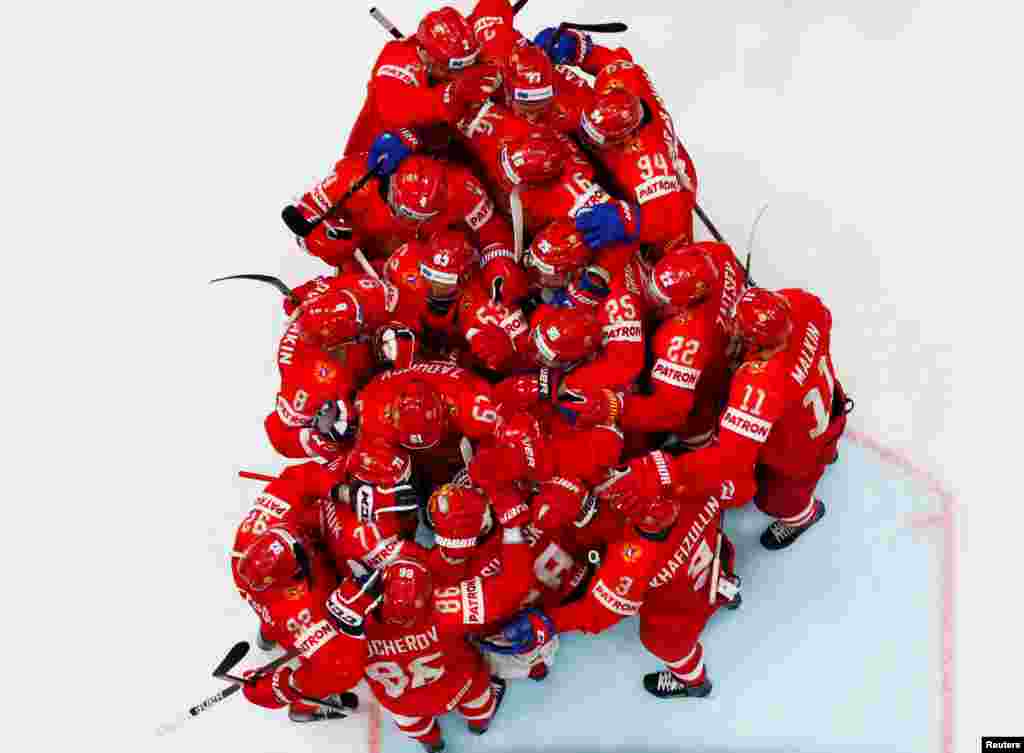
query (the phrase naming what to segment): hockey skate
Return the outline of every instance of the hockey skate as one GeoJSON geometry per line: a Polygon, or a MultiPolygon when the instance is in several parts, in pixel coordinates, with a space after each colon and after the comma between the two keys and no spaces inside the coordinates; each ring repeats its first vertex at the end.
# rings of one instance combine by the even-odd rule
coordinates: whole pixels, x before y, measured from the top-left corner
{"type": "Polygon", "coordinates": [[[490,724],[496,716],[499,710],[505,694],[507,685],[505,680],[495,676],[491,676],[491,683],[492,692],[496,693],[496,698],[494,711],[487,719],[481,720],[471,720],[467,721],[467,725],[470,732],[477,735],[483,735],[489,728],[490,724]]]}
{"type": "Polygon", "coordinates": [[[663,670],[659,672],[645,674],[643,681],[645,689],[654,696],[661,698],[694,697],[706,697],[711,693],[712,685],[705,675],[704,681],[696,685],[687,685],[676,678],[670,670],[663,670]]]}
{"type": "Polygon", "coordinates": [[[820,499],[814,499],[815,506],[813,515],[809,522],[801,526],[796,527],[787,525],[777,520],[764,531],[760,538],[760,542],[765,548],[773,551],[783,549],[789,546],[803,533],[824,517],[826,509],[820,499]]]}
{"type": "Polygon", "coordinates": [[[264,636],[264,625],[261,623],[257,633],[256,642],[261,651],[266,652],[272,652],[277,646],[277,642],[264,636]]]}
{"type": "MultiPolygon", "coordinates": [[[[289,705],[288,717],[293,722],[302,723],[333,720],[346,718],[346,714],[334,709],[298,701],[289,705]]],[[[358,708],[358,698],[354,693],[346,692],[339,694],[332,694],[325,699],[344,707],[346,710],[353,711],[358,708]]]]}
{"type": "Polygon", "coordinates": [[[425,741],[420,741],[420,744],[427,753],[439,753],[445,749],[445,741],[442,739],[436,743],[433,743],[425,741]]]}

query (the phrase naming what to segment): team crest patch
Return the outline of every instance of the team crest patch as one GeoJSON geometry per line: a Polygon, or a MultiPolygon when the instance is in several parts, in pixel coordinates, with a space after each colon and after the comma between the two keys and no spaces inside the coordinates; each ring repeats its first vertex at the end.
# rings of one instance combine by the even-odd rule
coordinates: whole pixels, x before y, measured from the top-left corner
{"type": "Polygon", "coordinates": [[[291,600],[297,600],[303,598],[305,591],[305,587],[301,585],[296,586],[290,586],[285,589],[285,598],[291,600]]]}
{"type": "Polygon", "coordinates": [[[630,543],[625,545],[622,551],[622,556],[625,562],[632,564],[638,561],[642,555],[642,548],[635,544],[630,543]]]}
{"type": "Polygon", "coordinates": [[[328,362],[324,361],[317,361],[314,370],[314,376],[317,381],[321,383],[329,383],[335,380],[337,373],[337,368],[328,362]]]}

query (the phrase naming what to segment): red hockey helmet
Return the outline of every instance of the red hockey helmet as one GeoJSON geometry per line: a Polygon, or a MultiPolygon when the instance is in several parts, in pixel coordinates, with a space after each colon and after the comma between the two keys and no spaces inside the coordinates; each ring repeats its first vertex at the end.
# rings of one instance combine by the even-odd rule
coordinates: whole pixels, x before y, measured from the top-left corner
{"type": "Polygon", "coordinates": [[[638,96],[621,88],[614,88],[606,92],[599,94],[592,106],[581,111],[580,126],[584,136],[591,144],[599,147],[623,141],[641,125],[644,117],[643,103],[638,96]]]}
{"type": "Polygon", "coordinates": [[[275,586],[287,584],[305,577],[309,571],[308,559],[304,548],[297,538],[284,528],[271,528],[254,540],[244,552],[237,566],[238,577],[250,590],[259,592],[275,586]]]}
{"type": "Polygon", "coordinates": [[[404,160],[390,179],[388,195],[388,203],[394,214],[398,217],[417,222],[424,222],[434,217],[444,208],[447,198],[447,179],[445,167],[441,162],[423,155],[414,154],[404,160]]]}
{"type": "Polygon", "coordinates": [[[427,382],[415,380],[406,384],[395,398],[390,407],[391,419],[398,431],[399,443],[407,449],[421,450],[433,447],[442,439],[445,423],[445,409],[439,394],[427,382]]]}
{"type": "Polygon", "coordinates": [[[612,502],[612,507],[620,512],[642,533],[653,535],[662,534],[674,525],[678,518],[679,510],[679,504],[673,500],[662,497],[654,499],[643,499],[637,500],[632,504],[628,504],[612,502]]]}
{"type": "Polygon", "coordinates": [[[648,281],[647,290],[649,297],[661,307],[686,307],[694,305],[704,299],[717,283],[719,275],[708,248],[717,244],[704,242],[670,247],[655,266],[648,281]]]}
{"type": "Polygon", "coordinates": [[[592,250],[586,244],[572,221],[561,219],[550,222],[538,233],[524,255],[522,264],[525,268],[536,270],[537,281],[542,287],[551,288],[563,287],[569,283],[576,271],[588,264],[592,256],[592,250]]]}
{"type": "Polygon", "coordinates": [[[549,58],[540,48],[530,44],[517,49],[507,57],[503,72],[503,78],[507,102],[516,113],[527,118],[536,117],[549,107],[554,98],[553,69],[549,58]]]}
{"type": "Polygon", "coordinates": [[[469,23],[457,10],[448,5],[426,15],[419,24],[416,35],[417,41],[425,54],[424,62],[429,66],[432,74],[439,78],[447,78],[451,72],[461,70],[475,63],[480,53],[481,48],[469,23]]]}
{"type": "Polygon", "coordinates": [[[424,563],[418,559],[410,557],[401,557],[386,567],[383,576],[383,592],[382,617],[385,622],[408,627],[422,621],[426,616],[432,603],[432,580],[430,572],[424,563]]]}
{"type": "Polygon", "coordinates": [[[561,173],[567,156],[565,147],[553,133],[545,131],[533,131],[525,137],[504,143],[500,152],[500,160],[506,182],[512,187],[525,183],[530,185],[541,184],[551,181],[561,173]]]}
{"type": "Polygon", "coordinates": [[[783,344],[788,339],[793,327],[788,301],[777,293],[760,288],[751,288],[744,293],[737,304],[734,321],[737,335],[755,351],[771,349],[783,344]]]}
{"type": "Polygon", "coordinates": [[[531,337],[537,353],[536,358],[542,365],[552,368],[561,368],[582,360],[597,350],[601,343],[601,327],[595,316],[590,312],[575,308],[560,307],[543,310],[534,322],[531,337]]]}
{"type": "Polygon", "coordinates": [[[429,287],[428,298],[435,300],[451,300],[456,296],[461,285],[465,283],[472,271],[474,261],[477,257],[477,251],[470,243],[463,231],[443,230],[433,234],[428,247],[420,259],[419,270],[429,287]]]}
{"type": "Polygon", "coordinates": [[[309,302],[298,314],[297,321],[303,340],[317,347],[330,349],[356,337],[363,326],[363,311],[360,302],[352,292],[347,290],[332,290],[309,302]]]}
{"type": "Polygon", "coordinates": [[[444,559],[451,564],[458,564],[464,561],[468,550],[476,546],[481,537],[493,528],[493,520],[487,498],[476,488],[452,484],[445,484],[436,490],[429,499],[427,512],[435,532],[435,540],[444,559]]]}

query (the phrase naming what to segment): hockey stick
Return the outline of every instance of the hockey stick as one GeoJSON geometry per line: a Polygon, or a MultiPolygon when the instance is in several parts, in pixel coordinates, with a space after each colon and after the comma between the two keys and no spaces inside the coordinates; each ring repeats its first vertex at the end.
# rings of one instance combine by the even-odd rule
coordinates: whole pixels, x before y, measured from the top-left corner
{"type": "Polygon", "coordinates": [[[226,280],[241,279],[253,280],[267,283],[273,286],[286,297],[296,304],[301,302],[299,298],[283,281],[276,277],[271,275],[257,274],[238,274],[214,279],[209,282],[211,284],[226,280]]]}
{"type": "Polygon", "coordinates": [[[569,22],[564,22],[560,24],[560,30],[569,29],[598,33],[620,33],[628,30],[628,26],[622,22],[606,22],[594,24],[590,24],[569,22]]]}
{"type": "Polygon", "coordinates": [[[269,482],[277,480],[276,477],[258,473],[241,470],[237,473],[239,477],[245,479],[269,482]]]}
{"type": "MultiPolygon", "coordinates": [[[[286,226],[296,235],[303,238],[307,237],[312,231],[326,220],[334,218],[349,199],[360,190],[374,177],[378,175],[379,167],[386,157],[382,155],[376,164],[350,186],[340,198],[320,217],[311,221],[302,217],[295,206],[290,204],[283,209],[281,215],[286,226]]],[[[345,227],[334,239],[348,239],[352,237],[352,230],[345,227]]]]}
{"type": "Polygon", "coordinates": [[[356,261],[368,276],[369,275],[379,280],[381,280],[381,277],[368,261],[363,253],[360,249],[356,249],[353,255],[356,261]]]}
{"type": "MultiPolygon", "coordinates": [[[[186,722],[234,694],[241,688],[241,684],[233,683],[212,696],[189,708],[174,719],[159,726],[155,732],[158,736],[166,735],[177,730],[186,722]]],[[[220,679],[231,669],[248,653],[249,644],[243,641],[235,644],[224,659],[217,666],[214,671],[214,675],[220,679]]],[[[288,653],[257,669],[253,678],[261,676],[293,658],[296,654],[288,653]]]]}
{"type": "Polygon", "coordinates": [[[703,224],[717,242],[725,243],[725,242],[722,236],[706,214],[695,200],[694,205],[694,210],[703,224]]]}
{"type": "Polygon", "coordinates": [[[513,15],[518,14],[519,11],[527,4],[528,0],[519,0],[512,6],[513,15]]]}
{"type": "Polygon", "coordinates": [[[371,7],[369,13],[387,32],[396,39],[403,39],[403,35],[392,22],[375,7],[371,7]]]}

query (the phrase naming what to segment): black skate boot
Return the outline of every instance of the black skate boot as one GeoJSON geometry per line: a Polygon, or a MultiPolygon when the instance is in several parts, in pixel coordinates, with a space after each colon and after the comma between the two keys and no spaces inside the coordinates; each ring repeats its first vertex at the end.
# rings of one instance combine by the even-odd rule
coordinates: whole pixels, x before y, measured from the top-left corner
{"type": "Polygon", "coordinates": [[[271,652],[276,648],[277,644],[276,642],[264,636],[264,627],[261,622],[261,625],[258,631],[256,641],[259,648],[265,652],[271,652]]]}
{"type": "MultiPolygon", "coordinates": [[[[288,715],[291,722],[304,723],[347,718],[347,714],[332,708],[324,707],[306,703],[301,701],[290,704],[288,715]]],[[[340,694],[332,694],[325,699],[342,706],[348,711],[355,711],[358,707],[358,697],[353,693],[348,692],[340,694]]]]}
{"type": "Polygon", "coordinates": [[[420,744],[427,753],[441,753],[445,748],[445,743],[442,738],[439,742],[435,743],[424,741],[420,741],[420,744]]]}
{"type": "Polygon", "coordinates": [[[470,732],[477,735],[482,735],[488,730],[491,723],[496,716],[500,708],[507,686],[505,680],[496,676],[492,676],[490,681],[492,692],[496,694],[496,698],[494,711],[489,718],[482,720],[471,720],[467,721],[467,725],[470,732]]]}
{"type": "Polygon", "coordinates": [[[813,515],[809,522],[799,527],[789,526],[777,520],[764,531],[760,538],[761,545],[770,550],[779,550],[790,546],[798,537],[824,517],[826,509],[823,503],[815,498],[815,506],[813,515]]]}
{"type": "Polygon", "coordinates": [[[704,681],[696,685],[687,685],[676,678],[670,670],[665,670],[658,672],[646,674],[643,679],[644,688],[654,696],[661,698],[694,697],[706,697],[711,693],[712,685],[706,674],[704,681]]]}

